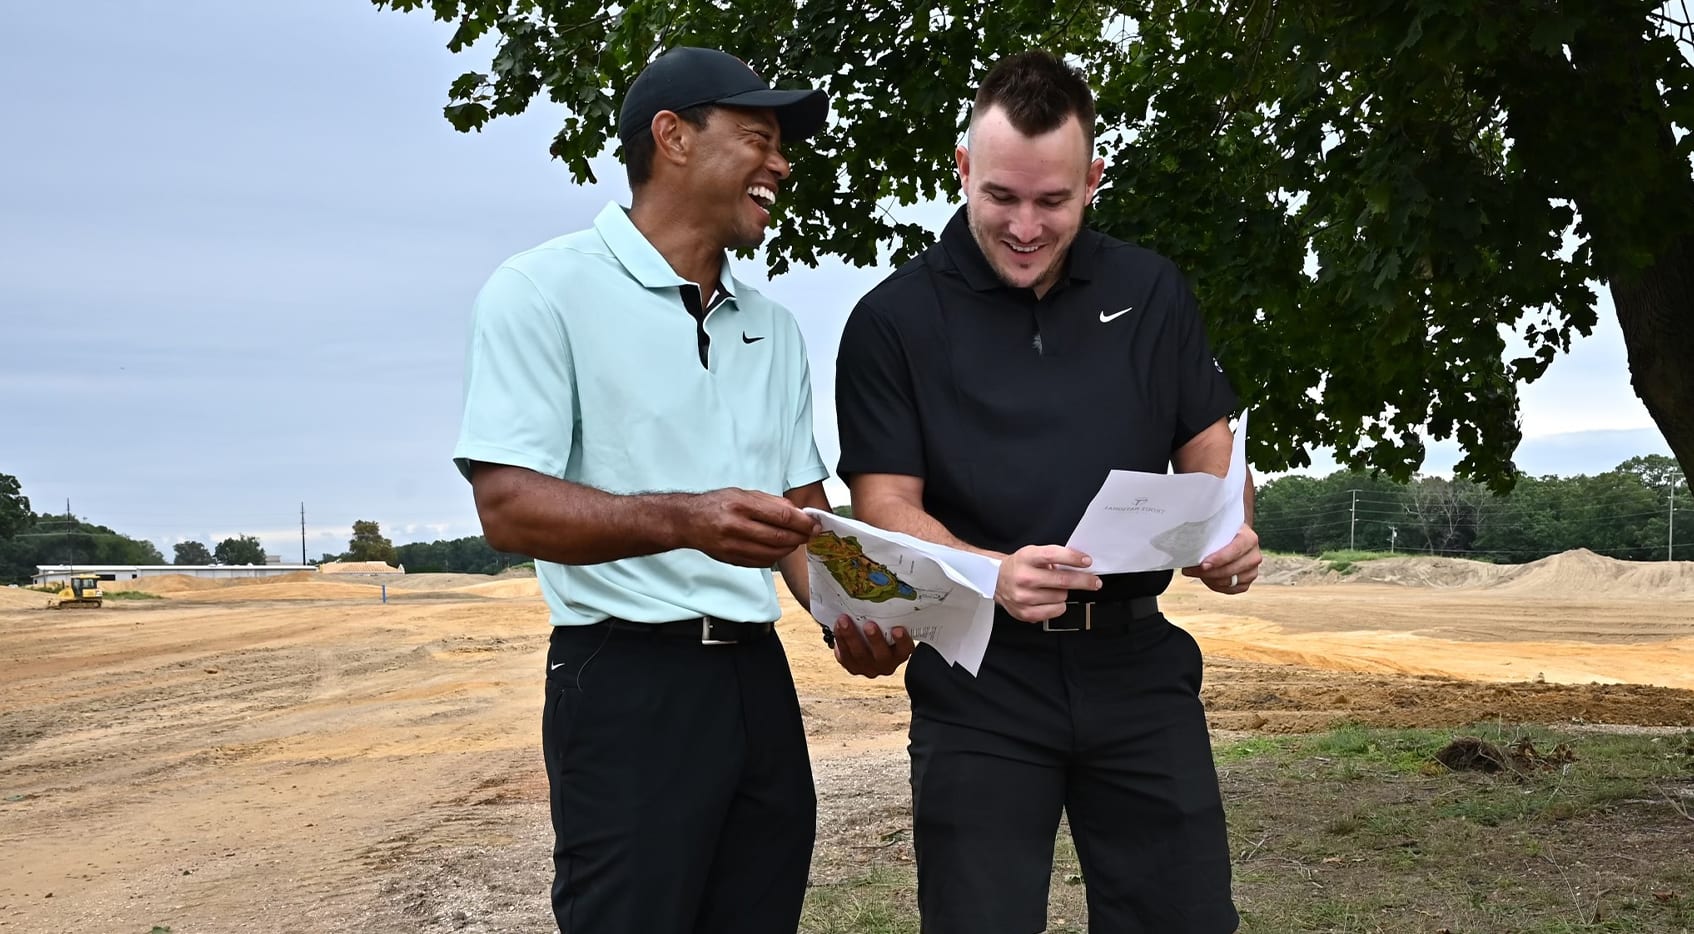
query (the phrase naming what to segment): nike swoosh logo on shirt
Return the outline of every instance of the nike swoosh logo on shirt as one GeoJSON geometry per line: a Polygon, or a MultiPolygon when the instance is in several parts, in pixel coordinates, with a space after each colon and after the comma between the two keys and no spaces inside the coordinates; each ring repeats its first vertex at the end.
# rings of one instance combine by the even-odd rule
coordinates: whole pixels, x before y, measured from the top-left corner
{"type": "Polygon", "coordinates": [[[1123,315],[1127,314],[1133,310],[1133,305],[1108,315],[1104,310],[1099,313],[1099,319],[1101,323],[1108,323],[1123,315]]]}
{"type": "Polygon", "coordinates": [[[744,331],[742,337],[744,343],[751,344],[765,339],[764,336],[750,337],[744,331]]]}
{"type": "Polygon", "coordinates": [[[559,662],[561,663],[550,663],[548,671],[555,670],[567,663],[559,662]]]}

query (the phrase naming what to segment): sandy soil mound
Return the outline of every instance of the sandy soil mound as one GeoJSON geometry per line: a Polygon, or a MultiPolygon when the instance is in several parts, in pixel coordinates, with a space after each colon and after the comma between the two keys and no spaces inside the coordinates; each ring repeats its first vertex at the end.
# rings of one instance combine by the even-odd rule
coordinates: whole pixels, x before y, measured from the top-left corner
{"type": "Polygon", "coordinates": [[[1673,596],[1694,596],[1694,562],[1647,562],[1623,561],[1596,554],[1586,549],[1576,549],[1515,568],[1516,573],[1499,585],[1499,590],[1527,595],[1571,597],[1610,594],[1673,596]]]}
{"type": "Polygon", "coordinates": [[[258,578],[210,579],[188,575],[176,574],[143,577],[131,580],[108,582],[103,587],[109,592],[126,591],[136,591],[168,596],[189,592],[196,592],[248,586],[273,586],[280,583],[302,583],[315,580],[317,575],[312,572],[303,571],[282,575],[258,578]]]}
{"type": "Polygon", "coordinates": [[[326,574],[354,573],[361,574],[377,573],[382,574],[395,574],[402,573],[398,568],[379,561],[368,561],[366,562],[327,562],[319,566],[319,572],[326,574]]]}
{"type": "Polygon", "coordinates": [[[0,587],[0,608],[15,609],[27,609],[47,606],[53,598],[47,593],[19,588],[0,587]]]}
{"type": "Polygon", "coordinates": [[[454,588],[452,592],[494,598],[538,598],[542,595],[538,578],[530,577],[491,581],[483,583],[454,588]]]}
{"type": "Polygon", "coordinates": [[[1328,563],[1315,558],[1295,555],[1266,555],[1261,566],[1259,583],[1280,585],[1310,583],[1331,583],[1339,579],[1339,575],[1329,569],[1328,563]]]}
{"type": "Polygon", "coordinates": [[[306,600],[367,599],[375,601],[381,598],[381,588],[372,585],[310,580],[304,581],[278,579],[274,581],[249,581],[247,586],[229,586],[168,594],[174,599],[199,602],[233,602],[275,600],[306,600]]]}
{"type": "Polygon", "coordinates": [[[1370,560],[1357,563],[1351,566],[1347,579],[1351,581],[1399,584],[1437,588],[1469,588],[1489,586],[1510,578],[1519,571],[1517,566],[1492,564],[1470,560],[1430,556],[1406,556],[1370,560]]]}

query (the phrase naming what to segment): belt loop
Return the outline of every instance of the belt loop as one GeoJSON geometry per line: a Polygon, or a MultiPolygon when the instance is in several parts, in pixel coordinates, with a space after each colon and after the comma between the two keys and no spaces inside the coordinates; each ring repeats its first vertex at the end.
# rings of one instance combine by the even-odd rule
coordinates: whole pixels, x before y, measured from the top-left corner
{"type": "Polygon", "coordinates": [[[1086,632],[1092,629],[1092,618],[1095,603],[1092,601],[1084,602],[1084,619],[1083,628],[1086,632]]]}

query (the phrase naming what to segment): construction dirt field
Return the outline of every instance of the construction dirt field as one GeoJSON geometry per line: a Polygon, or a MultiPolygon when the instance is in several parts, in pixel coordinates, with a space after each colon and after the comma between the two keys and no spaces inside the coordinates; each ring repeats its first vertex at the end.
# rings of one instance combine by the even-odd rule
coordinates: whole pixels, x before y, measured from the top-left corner
{"type": "MultiPolygon", "coordinates": [[[[0,588],[0,931],[117,934],[277,931],[413,934],[420,931],[536,932],[547,929],[550,834],[539,740],[547,614],[533,577],[298,575],[269,581],[214,583],[184,577],[147,579],[144,591],[95,609],[47,610],[45,594],[0,588]]],[[[1316,731],[1340,724],[1447,727],[1479,722],[1694,727],[1694,563],[1626,564],[1579,551],[1512,569],[1439,559],[1398,558],[1356,564],[1347,577],[1306,558],[1269,561],[1264,582],[1242,597],[1220,597],[1179,576],[1164,600],[1166,615],[1196,634],[1209,656],[1204,696],[1218,736],[1316,731]]],[[[910,822],[906,813],[905,698],[900,679],[856,680],[840,672],[810,619],[788,601],[782,629],[807,719],[821,808],[814,882],[853,864],[853,855],[910,822]]]]}

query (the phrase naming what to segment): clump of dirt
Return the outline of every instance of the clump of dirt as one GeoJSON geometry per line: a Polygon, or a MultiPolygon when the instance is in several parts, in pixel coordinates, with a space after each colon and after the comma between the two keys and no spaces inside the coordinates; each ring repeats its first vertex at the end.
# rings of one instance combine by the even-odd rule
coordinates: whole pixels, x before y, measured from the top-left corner
{"type": "Polygon", "coordinates": [[[1528,737],[1521,737],[1502,748],[1488,740],[1466,736],[1455,739],[1435,754],[1436,760],[1452,771],[1511,772],[1517,774],[1554,770],[1577,759],[1575,752],[1567,743],[1559,743],[1548,753],[1542,754],[1528,737]]]}

